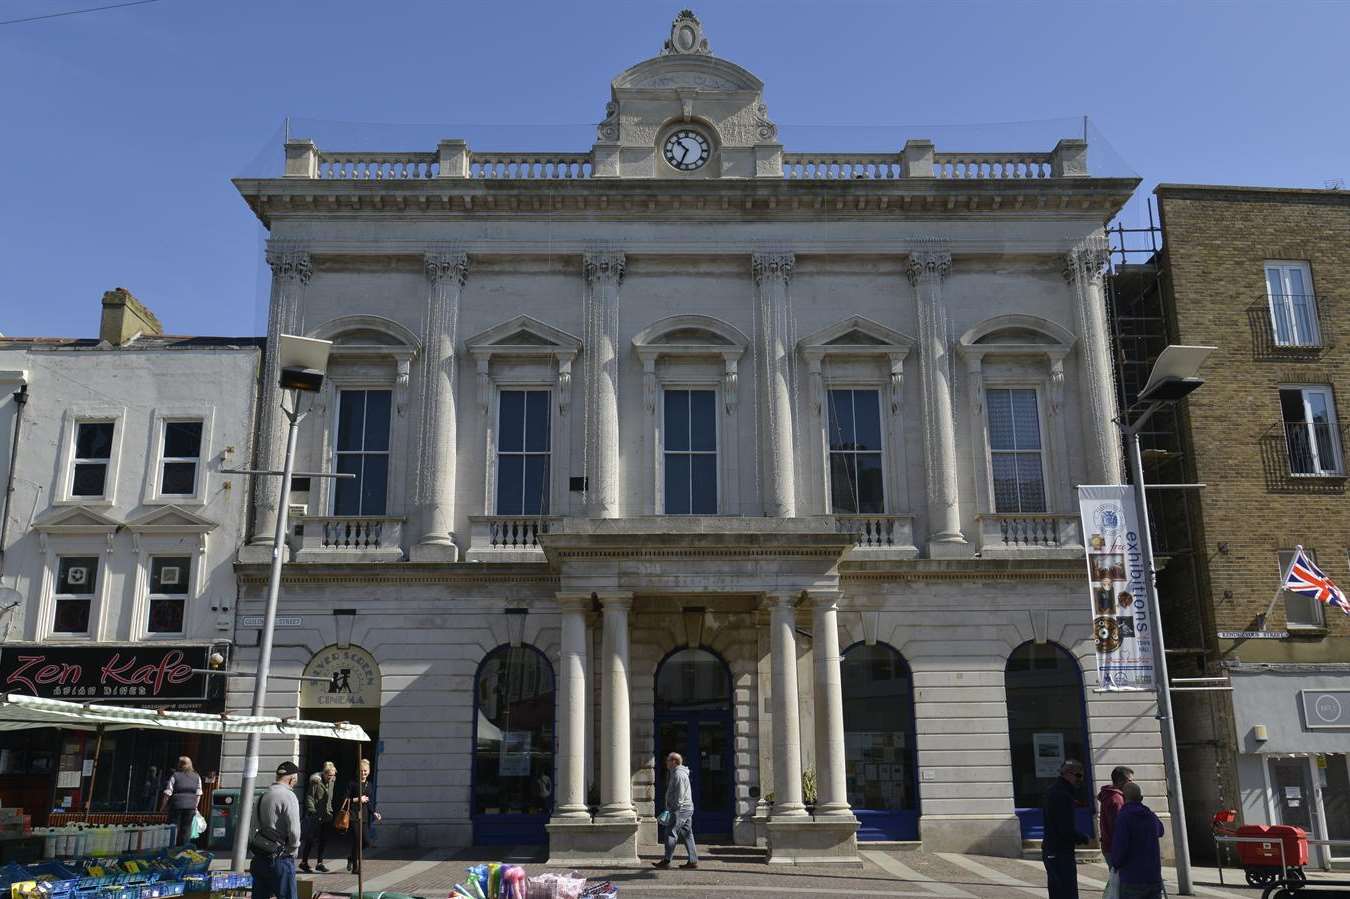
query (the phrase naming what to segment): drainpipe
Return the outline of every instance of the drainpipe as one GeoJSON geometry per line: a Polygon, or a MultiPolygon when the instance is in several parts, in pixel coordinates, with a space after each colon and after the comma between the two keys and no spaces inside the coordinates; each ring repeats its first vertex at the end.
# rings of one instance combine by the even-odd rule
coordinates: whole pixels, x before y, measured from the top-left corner
{"type": "Polygon", "coordinates": [[[24,383],[13,396],[16,407],[10,459],[4,496],[3,513],[0,513],[0,578],[3,578],[7,534],[12,497],[16,472],[16,465],[24,411],[28,397],[28,386],[24,383]]]}

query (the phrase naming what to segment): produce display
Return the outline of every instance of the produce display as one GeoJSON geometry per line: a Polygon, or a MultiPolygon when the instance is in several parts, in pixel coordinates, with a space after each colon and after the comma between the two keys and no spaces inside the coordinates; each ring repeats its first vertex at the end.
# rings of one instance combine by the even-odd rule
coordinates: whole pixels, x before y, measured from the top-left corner
{"type": "MultiPolygon", "coordinates": [[[[158,849],[115,858],[88,855],[27,865],[6,865],[0,868],[0,898],[15,899],[169,899],[187,894],[210,894],[213,899],[226,899],[229,893],[251,889],[252,879],[250,874],[208,871],[214,856],[191,849],[177,851],[158,849]]],[[[104,835],[109,845],[118,842],[112,836],[104,835]]],[[[89,830],[113,830],[108,827],[89,830]]]]}

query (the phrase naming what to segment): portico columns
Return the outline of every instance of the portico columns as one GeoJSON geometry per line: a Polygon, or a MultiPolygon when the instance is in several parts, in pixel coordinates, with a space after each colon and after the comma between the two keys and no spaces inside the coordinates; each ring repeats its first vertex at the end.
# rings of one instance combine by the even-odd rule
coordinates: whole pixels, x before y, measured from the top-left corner
{"type": "Polygon", "coordinates": [[[833,591],[809,592],[813,615],[813,637],[815,740],[817,791],[816,816],[852,816],[847,796],[845,745],[842,698],[841,661],[838,634],[838,594],[833,591]]]}
{"type": "Polygon", "coordinates": [[[752,269],[757,291],[756,318],[758,368],[757,375],[762,384],[762,402],[763,442],[760,448],[767,472],[764,484],[764,515],[771,517],[795,517],[795,480],[792,390],[792,355],[795,350],[791,338],[791,317],[788,300],[788,288],[795,259],[792,253],[756,253],[752,258],[752,269]]]}
{"type": "Polygon", "coordinates": [[[462,252],[441,252],[425,255],[425,268],[429,283],[428,299],[424,316],[422,337],[420,425],[415,494],[419,514],[421,534],[417,543],[410,548],[410,560],[415,561],[458,561],[458,550],[453,540],[457,425],[456,402],[456,334],[461,295],[468,267],[467,255],[462,252]]]}
{"type": "Polygon", "coordinates": [[[1079,344],[1083,369],[1081,381],[1085,386],[1086,400],[1083,404],[1083,427],[1090,449],[1090,484],[1116,484],[1124,481],[1120,442],[1114,422],[1117,412],[1114,372],[1110,354],[1104,286],[1104,268],[1110,258],[1105,236],[1100,232],[1087,237],[1065,256],[1064,277],[1075,291],[1079,344]]]}
{"type": "Polygon", "coordinates": [[[774,791],[775,795],[771,811],[771,819],[807,817],[802,799],[801,776],[800,734],[795,629],[795,605],[799,595],[794,593],[770,594],[771,614],[772,700],[773,704],[774,791]]]}
{"type": "Polygon", "coordinates": [[[602,748],[601,763],[601,805],[597,818],[637,820],[632,798],[632,785],[630,725],[629,640],[628,618],[632,605],[631,593],[601,597],[603,616],[601,723],[602,748]]]}
{"type": "Polygon", "coordinates": [[[558,700],[557,779],[554,818],[590,821],[585,794],[585,711],[586,703],[585,678],[587,643],[586,616],[591,606],[591,596],[560,596],[558,600],[561,616],[561,641],[558,700]]]}
{"type": "MultiPolygon", "coordinates": [[[[266,258],[272,270],[271,296],[263,377],[263,396],[260,412],[256,464],[262,470],[280,471],[283,467],[287,429],[280,409],[281,391],[279,384],[279,338],[281,334],[294,334],[300,329],[299,302],[312,274],[310,254],[306,251],[275,244],[267,249],[266,258]]],[[[241,561],[262,561],[271,557],[274,528],[279,503],[287,498],[280,497],[280,478],[263,476],[254,479],[254,501],[250,543],[240,550],[241,561]]]]}
{"type": "Polygon", "coordinates": [[[942,283],[951,268],[951,254],[944,249],[924,246],[911,254],[907,274],[916,291],[919,329],[921,382],[924,414],[925,454],[928,505],[929,555],[937,558],[968,555],[968,544],[961,532],[951,377],[946,314],[941,291],[942,283]]]}
{"type": "Polygon", "coordinates": [[[584,256],[584,271],[588,286],[585,332],[587,402],[586,406],[585,439],[588,514],[592,518],[619,518],[619,431],[617,398],[619,374],[618,341],[619,290],[623,279],[626,263],[624,254],[616,252],[591,252],[584,256]]]}

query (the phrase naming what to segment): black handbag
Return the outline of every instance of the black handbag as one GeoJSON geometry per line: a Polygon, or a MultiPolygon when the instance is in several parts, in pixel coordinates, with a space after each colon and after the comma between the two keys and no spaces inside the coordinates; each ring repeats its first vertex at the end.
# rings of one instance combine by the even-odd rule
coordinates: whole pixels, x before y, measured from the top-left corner
{"type": "MultiPolygon", "coordinates": [[[[285,837],[276,829],[259,825],[248,841],[248,847],[254,856],[273,860],[283,855],[287,849],[287,843],[285,837]]],[[[260,798],[254,809],[254,821],[260,820],[260,798]]]]}

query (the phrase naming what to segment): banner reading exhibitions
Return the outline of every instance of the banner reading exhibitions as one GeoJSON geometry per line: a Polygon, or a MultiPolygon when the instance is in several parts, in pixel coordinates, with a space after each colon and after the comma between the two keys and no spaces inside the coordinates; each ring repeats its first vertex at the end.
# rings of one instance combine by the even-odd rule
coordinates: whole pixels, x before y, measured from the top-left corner
{"type": "Polygon", "coordinates": [[[1109,690],[1145,690],[1154,688],[1152,625],[1148,613],[1145,592],[1145,569],[1132,486],[1123,485],[1079,486],[1080,513],[1085,541],[1100,687],[1109,690]]]}

